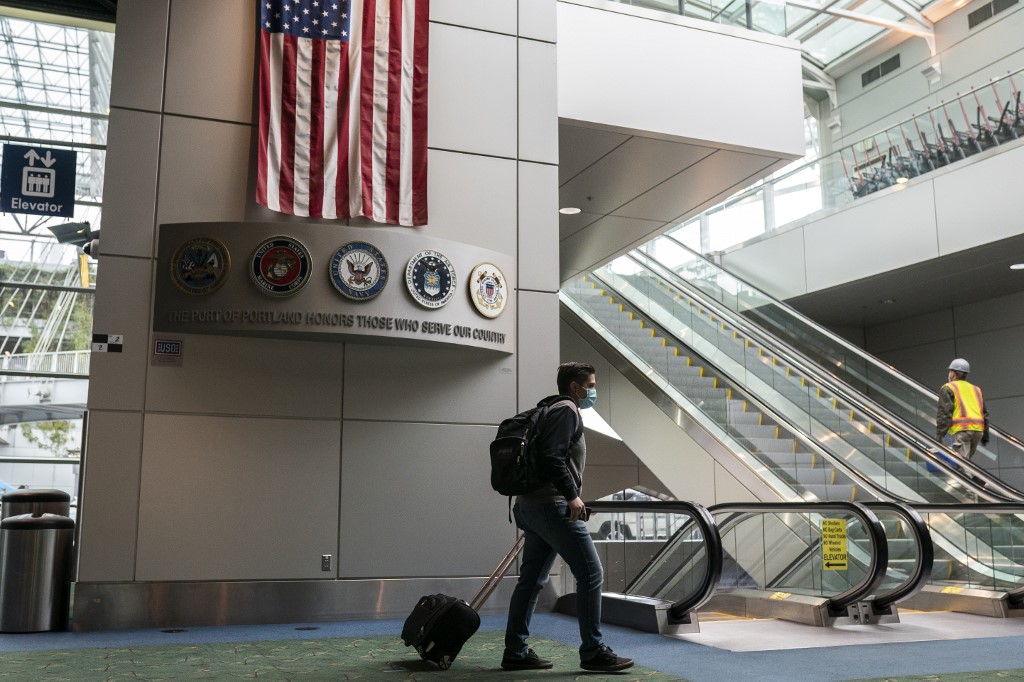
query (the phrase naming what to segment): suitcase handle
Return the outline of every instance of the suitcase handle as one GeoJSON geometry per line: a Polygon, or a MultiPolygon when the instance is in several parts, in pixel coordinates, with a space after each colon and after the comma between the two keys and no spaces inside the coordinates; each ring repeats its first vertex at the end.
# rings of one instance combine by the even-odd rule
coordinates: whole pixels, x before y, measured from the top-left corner
{"type": "Polygon", "coordinates": [[[498,585],[501,579],[518,556],[522,550],[525,543],[525,535],[519,535],[514,544],[487,579],[483,585],[470,603],[470,607],[479,612],[479,611],[498,585]]]}

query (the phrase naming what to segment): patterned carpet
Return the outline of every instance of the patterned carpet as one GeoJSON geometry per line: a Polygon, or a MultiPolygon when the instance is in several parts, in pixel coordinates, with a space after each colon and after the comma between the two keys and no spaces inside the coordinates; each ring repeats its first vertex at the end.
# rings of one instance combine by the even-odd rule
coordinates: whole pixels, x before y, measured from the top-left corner
{"type": "Polygon", "coordinates": [[[466,645],[450,670],[440,671],[392,636],[342,639],[287,640],[250,642],[37,651],[0,654],[0,680],[65,680],[77,682],[91,681],[152,680],[386,680],[393,682],[424,680],[527,680],[537,678],[567,680],[584,679],[588,682],[642,680],[656,682],[683,679],[637,666],[621,674],[606,675],[586,672],[579,668],[576,648],[548,640],[532,640],[532,645],[539,655],[554,661],[555,667],[549,671],[507,672],[499,668],[503,645],[503,632],[479,632],[466,645]]]}

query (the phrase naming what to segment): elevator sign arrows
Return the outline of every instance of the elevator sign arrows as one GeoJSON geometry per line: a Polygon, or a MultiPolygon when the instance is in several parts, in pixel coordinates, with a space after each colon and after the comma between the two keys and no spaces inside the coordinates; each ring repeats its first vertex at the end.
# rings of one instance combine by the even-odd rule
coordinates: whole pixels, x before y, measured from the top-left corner
{"type": "Polygon", "coordinates": [[[847,523],[845,519],[836,519],[822,518],[821,523],[821,538],[823,569],[828,570],[848,570],[847,523]]]}
{"type": "Polygon", "coordinates": [[[0,174],[0,211],[6,212],[69,217],[74,216],[74,194],[76,178],[76,152],[72,150],[61,150],[4,144],[0,174]]]}

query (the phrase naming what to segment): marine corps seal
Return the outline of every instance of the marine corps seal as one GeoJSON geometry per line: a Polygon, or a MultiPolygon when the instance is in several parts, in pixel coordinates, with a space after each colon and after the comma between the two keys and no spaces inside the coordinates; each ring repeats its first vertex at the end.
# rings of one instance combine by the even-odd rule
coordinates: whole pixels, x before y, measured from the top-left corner
{"type": "Polygon", "coordinates": [[[469,277],[469,290],[471,299],[478,312],[486,318],[495,318],[502,314],[506,306],[507,300],[507,285],[504,275],[494,263],[484,262],[474,267],[469,277]]]}
{"type": "Polygon", "coordinates": [[[413,298],[424,307],[435,309],[442,307],[452,298],[456,287],[456,277],[453,265],[445,255],[433,250],[424,250],[417,253],[409,260],[406,270],[406,285],[413,298]]]}
{"type": "Polygon", "coordinates": [[[337,249],[330,260],[329,274],[332,284],[344,296],[355,301],[363,301],[372,299],[379,295],[386,285],[389,277],[389,270],[387,262],[380,250],[367,242],[354,241],[345,244],[337,249]]]}
{"type": "Polygon", "coordinates": [[[211,293],[223,285],[230,267],[230,256],[223,244],[211,238],[203,237],[196,237],[185,242],[175,251],[170,261],[171,279],[180,290],[190,295],[202,295],[211,293]]]}
{"type": "Polygon", "coordinates": [[[308,251],[304,245],[290,237],[276,236],[261,243],[254,251],[250,263],[250,276],[262,292],[272,296],[289,296],[300,290],[308,282],[311,263],[311,259],[308,251]]]}

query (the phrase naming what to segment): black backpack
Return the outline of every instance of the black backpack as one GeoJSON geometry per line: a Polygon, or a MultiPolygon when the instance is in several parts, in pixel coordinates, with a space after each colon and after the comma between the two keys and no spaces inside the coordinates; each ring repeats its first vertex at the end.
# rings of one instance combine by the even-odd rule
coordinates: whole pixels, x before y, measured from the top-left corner
{"type": "MultiPolygon", "coordinates": [[[[491,474],[491,484],[493,489],[503,495],[511,496],[529,493],[539,489],[548,482],[541,478],[535,456],[537,445],[537,437],[542,421],[554,404],[564,400],[573,400],[565,396],[554,396],[542,401],[538,406],[528,409],[502,421],[498,428],[497,434],[490,446],[491,474]]],[[[582,434],[582,423],[572,441],[576,442],[582,434]]]]}

